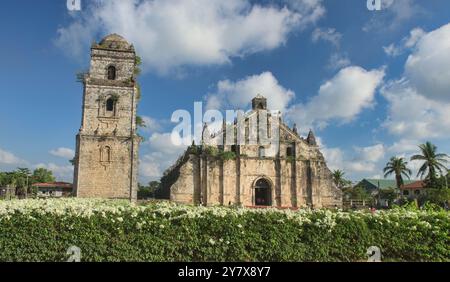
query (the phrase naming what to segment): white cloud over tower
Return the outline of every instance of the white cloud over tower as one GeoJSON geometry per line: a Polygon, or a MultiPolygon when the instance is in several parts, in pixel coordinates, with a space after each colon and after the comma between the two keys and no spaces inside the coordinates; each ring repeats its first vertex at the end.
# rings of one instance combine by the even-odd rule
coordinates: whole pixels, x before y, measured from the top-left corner
{"type": "Polygon", "coordinates": [[[193,66],[227,64],[232,57],[240,57],[262,51],[274,49],[284,44],[288,40],[288,35],[296,30],[301,30],[314,23],[324,15],[325,11],[321,0],[274,1],[266,5],[251,2],[247,0],[154,0],[150,1],[124,0],[99,0],[87,5],[83,12],[73,18],[70,24],[58,29],[55,44],[71,54],[81,55],[98,33],[119,33],[135,45],[146,66],[161,73],[165,73],[181,66],[193,66]]]}

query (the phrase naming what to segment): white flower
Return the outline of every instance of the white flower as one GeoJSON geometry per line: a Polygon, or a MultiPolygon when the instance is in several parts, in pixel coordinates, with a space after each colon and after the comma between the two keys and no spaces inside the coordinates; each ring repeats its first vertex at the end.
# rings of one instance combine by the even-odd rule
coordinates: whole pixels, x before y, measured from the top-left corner
{"type": "Polygon", "coordinates": [[[212,246],[213,245],[215,244],[215,240],[211,238],[210,237],[209,242],[212,246]]]}

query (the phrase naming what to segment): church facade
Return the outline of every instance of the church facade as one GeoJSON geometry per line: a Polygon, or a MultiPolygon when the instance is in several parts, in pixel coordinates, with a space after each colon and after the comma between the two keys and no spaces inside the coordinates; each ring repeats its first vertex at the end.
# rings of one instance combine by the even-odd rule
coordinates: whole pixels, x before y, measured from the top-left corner
{"type": "Polygon", "coordinates": [[[211,135],[206,124],[203,130],[201,144],[197,146],[193,144],[164,175],[161,180],[163,195],[178,203],[210,205],[264,206],[285,207],[340,207],[342,203],[342,192],[335,185],[332,179],[332,175],[318,146],[311,130],[306,138],[299,136],[296,127],[290,128],[281,120],[281,113],[276,115],[267,110],[267,99],[259,95],[252,100],[252,110],[245,114],[243,118],[230,125],[224,123],[221,130],[217,133],[211,135]],[[276,142],[263,143],[261,136],[269,137],[276,142]],[[227,136],[230,132],[234,132],[233,137],[234,141],[230,143],[227,136]],[[240,134],[245,142],[237,142],[240,134]]]}
{"type": "Polygon", "coordinates": [[[118,198],[136,200],[137,189],[138,151],[140,139],[136,133],[136,112],[138,91],[135,81],[136,55],[134,47],[118,34],[107,35],[99,44],[93,44],[91,48],[91,58],[89,72],[82,77],[84,87],[83,95],[81,127],[76,137],[76,152],[74,160],[74,193],[78,197],[118,198]]]}

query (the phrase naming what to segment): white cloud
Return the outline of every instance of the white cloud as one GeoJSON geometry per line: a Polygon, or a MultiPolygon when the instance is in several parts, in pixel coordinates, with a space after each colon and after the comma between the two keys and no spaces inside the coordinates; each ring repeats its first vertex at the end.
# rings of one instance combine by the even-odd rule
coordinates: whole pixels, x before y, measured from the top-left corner
{"type": "Polygon", "coordinates": [[[414,51],[408,58],[405,67],[405,75],[410,81],[413,86],[417,89],[418,93],[428,98],[439,101],[449,103],[450,101],[450,23],[441,27],[422,36],[418,42],[414,51]]]}
{"type": "Polygon", "coordinates": [[[417,144],[427,141],[441,139],[446,140],[450,138],[450,94],[448,90],[450,86],[448,78],[450,74],[450,23],[435,30],[425,34],[419,29],[410,33],[408,40],[404,40],[404,45],[413,46],[412,54],[408,57],[405,67],[404,76],[399,79],[390,81],[382,87],[381,92],[388,102],[388,114],[382,125],[391,134],[401,138],[389,147],[389,151],[394,154],[409,155],[417,150],[417,144]]]}
{"type": "Polygon", "coordinates": [[[419,28],[415,28],[410,31],[409,37],[406,37],[405,39],[404,46],[407,48],[413,48],[417,43],[426,33],[423,29],[419,28]]]}
{"type": "Polygon", "coordinates": [[[401,47],[394,45],[396,44],[391,43],[391,44],[387,46],[383,46],[383,49],[384,51],[388,56],[395,57],[401,54],[403,50],[402,49],[401,47]]]}
{"type": "Polygon", "coordinates": [[[384,157],[385,153],[385,148],[383,144],[376,144],[376,145],[365,147],[355,147],[355,150],[358,154],[358,159],[365,162],[376,162],[380,160],[384,157]]]}
{"type": "Polygon", "coordinates": [[[326,127],[329,121],[335,119],[345,122],[349,122],[355,118],[363,109],[372,107],[376,90],[382,82],[384,75],[384,69],[376,69],[368,71],[358,66],[350,66],[341,70],[332,78],[321,85],[318,94],[305,104],[297,104],[290,108],[287,114],[288,118],[300,125],[303,131],[315,126],[321,128],[326,127]]]}
{"type": "Polygon", "coordinates": [[[344,152],[339,148],[333,148],[321,147],[321,150],[327,163],[327,166],[332,170],[336,170],[338,169],[343,170],[345,166],[344,163],[344,152]]]}
{"type": "Polygon", "coordinates": [[[352,161],[348,161],[347,163],[346,161],[346,170],[351,172],[352,173],[365,173],[365,174],[369,173],[373,173],[377,171],[377,168],[375,164],[370,162],[361,162],[363,161],[356,162],[352,161]]]}
{"type": "MultiPolygon", "coordinates": [[[[417,147],[418,141],[403,139],[398,142],[394,142],[391,146],[386,146],[381,143],[375,145],[364,147],[353,147],[353,151],[345,152],[339,147],[329,148],[324,145],[320,145],[322,151],[327,162],[328,167],[332,170],[338,169],[343,170],[348,178],[358,181],[364,178],[383,178],[383,168],[392,156],[403,157],[408,162],[407,167],[412,170],[411,179],[416,179],[416,174],[422,163],[421,161],[410,161],[411,156],[417,153],[418,149],[417,147]]],[[[321,144],[320,139],[318,137],[319,144],[321,144]]]]}
{"type": "Polygon", "coordinates": [[[410,179],[414,180],[415,179],[419,179],[419,177],[417,177],[417,174],[421,166],[423,165],[423,161],[415,160],[411,161],[410,159],[412,155],[413,154],[404,157],[407,162],[408,162],[407,166],[411,171],[410,179]]]}
{"type": "Polygon", "coordinates": [[[389,56],[394,57],[400,55],[407,50],[414,48],[421,38],[426,34],[424,30],[420,28],[415,28],[410,31],[409,35],[403,38],[399,44],[399,45],[392,44],[383,47],[384,52],[389,56]]]}
{"type": "Polygon", "coordinates": [[[315,43],[321,40],[329,42],[335,47],[336,51],[330,56],[328,64],[326,65],[327,69],[336,70],[349,66],[351,63],[350,59],[348,58],[348,54],[339,51],[340,47],[340,43],[342,39],[342,34],[338,32],[333,28],[316,28],[312,34],[312,41],[315,43]]]}
{"type": "Polygon", "coordinates": [[[140,160],[139,169],[140,179],[151,180],[157,180],[162,176],[163,170],[158,162],[160,160],[160,156],[158,155],[146,155],[140,160]]]}
{"type": "Polygon", "coordinates": [[[142,179],[149,180],[154,180],[159,179],[167,168],[174,164],[178,157],[184,152],[186,148],[182,139],[177,133],[154,133],[142,146],[146,146],[149,150],[148,154],[144,154],[140,161],[140,175],[142,179]]]}
{"type": "Polygon", "coordinates": [[[23,164],[27,163],[26,161],[18,157],[12,153],[4,150],[3,151],[0,147],[0,164],[12,165],[19,164],[23,164]]]}
{"type": "Polygon", "coordinates": [[[418,147],[419,141],[415,140],[407,139],[400,139],[392,144],[388,149],[388,152],[395,154],[409,153],[414,152],[418,150],[418,147]]]}
{"type": "Polygon", "coordinates": [[[62,157],[62,158],[71,159],[73,158],[75,154],[74,150],[67,148],[61,147],[50,151],[49,153],[55,156],[62,157]]]}
{"type": "Polygon", "coordinates": [[[73,180],[73,176],[74,168],[71,164],[65,165],[60,165],[53,163],[40,163],[33,166],[36,168],[44,168],[49,170],[52,171],[53,175],[55,176],[56,180],[60,180],[70,182],[74,181],[73,180]]]}
{"type": "Polygon", "coordinates": [[[162,127],[161,125],[161,121],[158,120],[154,118],[147,116],[142,116],[142,118],[146,126],[140,129],[144,131],[145,132],[155,132],[160,131],[162,127]]]}
{"type": "Polygon", "coordinates": [[[380,161],[384,158],[386,149],[383,144],[376,144],[376,145],[364,147],[354,147],[353,153],[354,155],[353,157],[345,161],[345,169],[351,173],[375,173],[379,171],[379,165],[380,161]]]}
{"type": "Polygon", "coordinates": [[[72,54],[78,55],[89,46],[91,40],[98,34],[117,33],[122,35],[135,45],[137,51],[142,57],[146,67],[165,73],[180,66],[197,65],[208,65],[229,63],[231,58],[276,48],[285,43],[290,33],[314,23],[323,16],[325,11],[320,0],[306,0],[288,1],[281,3],[274,2],[269,5],[252,4],[247,0],[175,0],[171,1],[163,0],[146,1],[124,0],[108,0],[87,4],[80,16],[76,17],[68,26],[60,28],[57,32],[56,45],[72,54]]]}
{"type": "Polygon", "coordinates": [[[378,144],[366,147],[354,147],[352,151],[349,153],[344,152],[340,147],[329,148],[324,145],[320,146],[328,166],[332,170],[341,169],[352,179],[356,180],[363,177],[367,177],[367,173],[376,173],[380,171],[380,165],[385,155],[386,147],[382,144],[378,144]]]}
{"type": "Polygon", "coordinates": [[[381,91],[382,95],[389,101],[388,110],[388,116],[383,125],[391,134],[415,140],[422,140],[434,138],[449,138],[450,126],[450,120],[449,116],[450,110],[450,103],[443,103],[431,100],[421,95],[410,85],[409,81],[404,79],[396,81],[392,81],[385,85],[381,91]]]}
{"type": "MultiPolygon", "coordinates": [[[[73,166],[69,164],[65,165],[60,165],[53,163],[45,163],[31,164],[31,162],[22,159],[9,152],[0,149],[0,165],[6,165],[6,169],[11,170],[13,165],[18,165],[29,166],[33,168],[33,169],[38,168],[44,168],[48,169],[52,171],[54,176],[59,180],[67,181],[72,183],[73,177],[73,166]]],[[[64,152],[64,150],[61,151],[64,152]]]]}
{"type": "Polygon", "coordinates": [[[211,93],[206,96],[207,106],[208,109],[219,109],[229,107],[231,107],[226,109],[244,109],[257,94],[260,94],[267,98],[268,108],[271,110],[277,110],[284,111],[289,103],[295,96],[294,92],[281,86],[271,72],[264,72],[258,75],[249,76],[243,79],[234,82],[229,80],[222,80],[217,83],[217,89],[215,93],[211,93]]]}
{"type": "Polygon", "coordinates": [[[332,54],[329,60],[327,67],[328,68],[332,70],[336,70],[349,66],[351,63],[350,59],[348,58],[347,54],[335,53],[333,54],[332,54]]]}
{"type": "Polygon", "coordinates": [[[319,41],[320,40],[327,41],[333,44],[334,46],[339,47],[341,39],[342,39],[342,34],[336,31],[336,29],[332,28],[317,28],[313,31],[312,36],[312,41],[315,43],[319,41]]]}

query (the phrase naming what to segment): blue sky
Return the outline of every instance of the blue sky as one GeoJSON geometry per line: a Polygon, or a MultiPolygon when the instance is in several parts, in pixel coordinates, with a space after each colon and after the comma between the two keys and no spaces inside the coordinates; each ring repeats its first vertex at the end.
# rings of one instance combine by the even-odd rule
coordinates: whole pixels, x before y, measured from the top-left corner
{"type": "MultiPolygon", "coordinates": [[[[141,146],[140,178],[142,182],[158,178],[184,149],[170,143],[170,133],[175,125],[169,121],[173,111],[179,109],[193,110],[195,100],[224,109],[248,108],[251,97],[260,92],[269,99],[269,105],[283,111],[286,122],[291,125],[296,122],[303,133],[312,127],[320,140],[322,149],[330,167],[343,169],[352,180],[380,176],[382,167],[392,155],[408,157],[417,150],[416,145],[427,140],[434,142],[440,151],[450,154],[450,18],[448,1],[383,0],[381,11],[368,11],[365,0],[330,1],[312,0],[255,1],[240,0],[220,1],[127,1],[81,1],[82,11],[68,11],[65,0],[18,1],[2,1],[0,12],[0,30],[2,34],[0,75],[2,107],[0,113],[0,170],[9,170],[20,166],[45,167],[53,170],[59,179],[71,181],[72,167],[68,161],[72,156],[81,119],[82,85],[76,82],[75,73],[88,68],[90,43],[114,32],[122,35],[134,44],[143,61],[143,73],[140,78],[143,96],[138,113],[144,117],[149,126],[140,133],[147,139],[141,146]]],[[[418,163],[410,163],[410,168],[417,169],[418,163]]]]}

